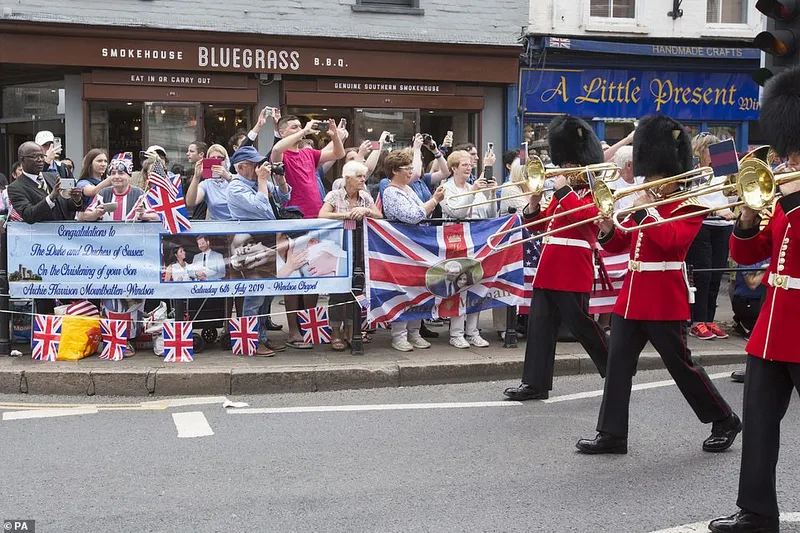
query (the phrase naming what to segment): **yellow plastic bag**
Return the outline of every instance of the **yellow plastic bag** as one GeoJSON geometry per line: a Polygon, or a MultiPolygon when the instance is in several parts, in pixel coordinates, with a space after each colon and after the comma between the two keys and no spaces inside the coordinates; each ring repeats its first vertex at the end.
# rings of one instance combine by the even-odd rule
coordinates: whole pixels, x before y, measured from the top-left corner
{"type": "Polygon", "coordinates": [[[57,360],[76,361],[95,353],[102,339],[100,328],[100,317],[73,316],[63,316],[60,341],[57,360]]]}

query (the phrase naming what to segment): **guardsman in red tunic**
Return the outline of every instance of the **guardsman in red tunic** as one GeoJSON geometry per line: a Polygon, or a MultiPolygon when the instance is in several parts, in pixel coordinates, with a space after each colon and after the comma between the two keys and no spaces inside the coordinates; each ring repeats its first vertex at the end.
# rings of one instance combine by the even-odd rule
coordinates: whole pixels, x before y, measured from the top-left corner
{"type": "MultiPolygon", "coordinates": [[[[741,423],[701,366],[694,364],[687,343],[687,322],[690,317],[690,289],[684,261],[690,245],[700,229],[704,214],[639,230],[637,226],[681,215],[704,207],[699,200],[676,201],[636,211],[621,224],[630,231],[616,230],[610,220],[601,221],[599,243],[610,253],[620,253],[630,249],[629,267],[612,316],[612,333],[603,399],[595,439],[581,439],[576,446],[580,452],[590,454],[627,453],[629,410],[632,381],[640,354],[649,341],[660,355],[667,369],[701,422],[713,423],[711,436],[703,442],[703,451],[723,452],[732,445],[741,428],[741,423]]],[[[681,124],[664,115],[651,115],[640,120],[634,137],[633,156],[634,172],[649,181],[680,174],[692,168],[691,140],[681,124]]],[[[679,185],[672,183],[653,193],[639,195],[633,205],[640,206],[676,193],[679,185]]]]}
{"type": "MultiPolygon", "coordinates": [[[[798,347],[796,330],[800,313],[800,181],[791,181],[780,186],[781,196],[768,223],[760,230],[758,213],[743,206],[730,243],[731,257],[740,264],[750,264],[767,259],[771,261],[763,281],[767,288],[767,296],[746,347],[748,358],[745,376],[742,453],[737,506],[741,509],[736,514],[712,521],[708,528],[715,533],[779,532],[779,514],[776,491],[776,469],[780,446],[780,425],[788,407],[793,390],[800,392],[800,351],[798,347]]],[[[800,170],[800,69],[795,68],[772,77],[764,89],[760,111],[760,126],[778,156],[788,158],[789,170],[800,170]]]]}
{"type": "MultiPolygon", "coordinates": [[[[572,333],[585,349],[603,377],[608,354],[607,336],[588,311],[590,295],[594,282],[594,252],[596,241],[595,228],[591,223],[586,225],[562,231],[543,239],[539,262],[534,280],[527,332],[527,340],[523,375],[521,386],[506,389],[503,394],[514,400],[547,399],[552,388],[556,345],[562,317],[572,333]]],[[[604,162],[604,155],[599,140],[586,122],[569,114],[554,118],[549,126],[548,141],[552,162],[563,168],[584,166],[604,162]]],[[[588,204],[593,206],[534,227],[537,231],[558,229],[579,221],[597,216],[598,210],[594,206],[588,180],[584,177],[571,177],[567,174],[555,178],[553,198],[546,210],[540,210],[541,194],[533,195],[522,213],[526,223],[588,204]]]]}

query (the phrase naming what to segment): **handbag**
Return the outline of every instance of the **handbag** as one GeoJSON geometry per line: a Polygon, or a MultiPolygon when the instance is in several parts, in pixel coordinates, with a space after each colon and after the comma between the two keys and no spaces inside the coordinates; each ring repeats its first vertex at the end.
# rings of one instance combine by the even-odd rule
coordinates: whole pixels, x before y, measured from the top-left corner
{"type": "MultiPolygon", "coordinates": [[[[295,207],[292,209],[288,209],[282,204],[275,201],[273,194],[269,194],[269,199],[273,212],[277,220],[296,219],[303,219],[304,215],[299,208],[295,207]]],[[[279,188],[272,177],[271,179],[275,190],[279,188]]]]}

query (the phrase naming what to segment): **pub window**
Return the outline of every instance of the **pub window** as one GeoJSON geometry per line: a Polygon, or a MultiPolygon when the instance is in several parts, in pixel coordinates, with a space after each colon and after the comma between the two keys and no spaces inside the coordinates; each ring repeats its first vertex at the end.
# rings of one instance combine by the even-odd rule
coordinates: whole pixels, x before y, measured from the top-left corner
{"type": "Polygon", "coordinates": [[[730,23],[739,24],[747,22],[747,0],[707,0],[707,23],[730,23]]]}
{"type": "Polygon", "coordinates": [[[635,0],[590,0],[590,17],[631,19],[635,18],[635,0]]]}

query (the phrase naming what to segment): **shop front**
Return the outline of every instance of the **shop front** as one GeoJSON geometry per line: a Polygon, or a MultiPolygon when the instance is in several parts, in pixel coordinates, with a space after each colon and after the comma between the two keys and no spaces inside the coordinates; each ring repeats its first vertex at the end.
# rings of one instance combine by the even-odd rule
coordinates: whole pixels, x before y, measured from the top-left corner
{"type": "MultiPolygon", "coordinates": [[[[518,50],[514,47],[375,42],[341,39],[332,46],[329,40],[176,31],[166,34],[144,29],[126,29],[124,40],[107,28],[70,26],[59,27],[0,23],[0,82],[4,101],[0,118],[0,163],[7,167],[13,160],[17,145],[42,128],[64,137],[65,154],[78,162],[85,152],[95,147],[134,152],[154,143],[166,148],[172,162],[183,162],[187,144],[196,139],[227,145],[232,134],[250,129],[263,106],[281,107],[282,113],[305,117],[347,119],[351,133],[347,146],[354,146],[365,140],[377,141],[381,131],[388,130],[407,143],[415,132],[429,133],[439,140],[452,130],[457,141],[502,143],[506,119],[506,86],[515,83],[518,72],[518,50]],[[21,32],[25,34],[25,50],[15,45],[21,32]],[[30,49],[50,50],[47,55],[24,53],[30,49]],[[30,101],[39,106],[33,113],[30,101]]],[[[258,140],[261,150],[269,149],[269,132],[258,140]]]]}
{"type": "MultiPolygon", "coordinates": [[[[691,135],[707,131],[723,139],[734,139],[740,152],[746,151],[752,142],[758,142],[758,132],[752,130],[758,118],[759,88],[749,76],[758,66],[756,51],[736,48],[677,47],[568,40],[570,51],[559,50],[548,68],[523,68],[520,73],[519,102],[524,119],[523,135],[534,147],[545,144],[547,123],[555,114],[568,113],[584,118],[593,125],[600,139],[612,144],[627,136],[634,128],[637,120],[646,115],[656,113],[668,115],[680,121],[691,135]],[[616,55],[600,60],[595,54],[581,51],[581,43],[590,43],[585,48],[616,50],[616,55]],[[660,58],[646,53],[688,56],[660,58]],[[724,61],[721,57],[733,57],[742,59],[724,61]]],[[[555,43],[562,47],[564,40],[547,38],[546,44],[555,43]]]]}

